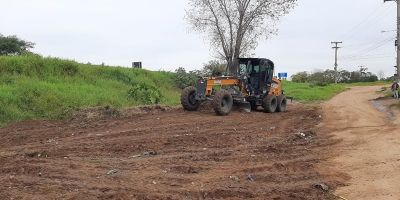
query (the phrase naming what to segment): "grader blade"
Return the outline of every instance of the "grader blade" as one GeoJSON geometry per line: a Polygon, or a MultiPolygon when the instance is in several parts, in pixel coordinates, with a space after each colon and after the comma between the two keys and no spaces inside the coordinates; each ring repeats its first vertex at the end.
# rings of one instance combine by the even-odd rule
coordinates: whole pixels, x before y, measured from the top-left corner
{"type": "Polygon", "coordinates": [[[238,107],[245,112],[251,112],[251,104],[248,102],[240,102],[242,103],[238,103],[238,107]]]}

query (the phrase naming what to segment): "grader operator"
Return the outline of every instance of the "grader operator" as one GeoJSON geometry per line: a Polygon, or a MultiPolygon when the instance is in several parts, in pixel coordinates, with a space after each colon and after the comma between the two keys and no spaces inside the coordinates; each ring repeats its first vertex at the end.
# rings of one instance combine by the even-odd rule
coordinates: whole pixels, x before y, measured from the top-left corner
{"type": "Polygon", "coordinates": [[[260,58],[239,58],[238,61],[237,73],[232,76],[208,77],[203,77],[198,80],[196,87],[191,86],[184,89],[181,95],[181,103],[184,109],[188,111],[197,111],[203,101],[212,101],[212,105],[216,114],[221,116],[228,115],[231,111],[234,105],[240,106],[247,111],[254,110],[261,108],[267,113],[280,112],[286,111],[287,107],[287,99],[282,89],[282,85],[280,80],[273,77],[274,73],[274,63],[268,59],[260,58]]]}

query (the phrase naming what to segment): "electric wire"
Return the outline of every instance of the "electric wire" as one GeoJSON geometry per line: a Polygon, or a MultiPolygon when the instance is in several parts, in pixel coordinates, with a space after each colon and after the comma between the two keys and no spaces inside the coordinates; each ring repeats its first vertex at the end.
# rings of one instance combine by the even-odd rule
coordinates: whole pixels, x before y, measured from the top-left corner
{"type": "Polygon", "coordinates": [[[390,37],[369,46],[369,47],[362,50],[356,53],[353,53],[347,56],[342,56],[342,59],[350,59],[360,57],[367,55],[368,55],[368,53],[372,52],[380,48],[389,43],[393,42],[395,39],[394,37],[390,37]]]}
{"type": "Polygon", "coordinates": [[[389,9],[389,7],[384,7],[384,4],[382,4],[382,5],[376,8],[365,18],[359,23],[351,28],[350,30],[346,32],[340,37],[344,40],[346,39],[352,38],[356,35],[358,35],[357,32],[360,28],[373,23],[374,23],[382,18],[379,17],[383,14],[387,14],[387,12],[389,9]]]}

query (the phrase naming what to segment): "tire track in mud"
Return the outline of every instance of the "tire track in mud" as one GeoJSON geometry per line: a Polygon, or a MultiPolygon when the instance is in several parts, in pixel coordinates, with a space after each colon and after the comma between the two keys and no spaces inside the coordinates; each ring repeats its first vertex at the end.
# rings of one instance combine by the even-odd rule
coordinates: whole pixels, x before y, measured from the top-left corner
{"type": "Polygon", "coordinates": [[[16,123],[0,130],[0,183],[0,196],[12,199],[177,199],[330,199],[331,195],[314,187],[315,183],[325,182],[333,189],[341,183],[327,180],[317,172],[316,165],[330,156],[325,149],[339,142],[328,135],[322,135],[315,131],[315,127],[321,120],[318,108],[294,103],[286,113],[265,114],[261,112],[245,113],[235,111],[231,115],[224,117],[215,116],[211,109],[193,113],[175,109],[163,111],[124,115],[120,117],[78,118],[68,121],[37,121],[16,123]],[[295,133],[309,133],[309,137],[305,138],[295,133]]]}

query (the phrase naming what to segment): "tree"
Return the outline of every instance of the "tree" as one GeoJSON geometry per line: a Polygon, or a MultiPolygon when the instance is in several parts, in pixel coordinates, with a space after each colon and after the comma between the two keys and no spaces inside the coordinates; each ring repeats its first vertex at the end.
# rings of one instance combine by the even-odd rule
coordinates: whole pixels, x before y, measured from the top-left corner
{"type": "Polygon", "coordinates": [[[199,32],[207,34],[211,44],[215,49],[218,56],[225,59],[230,73],[235,74],[237,70],[237,64],[234,62],[241,56],[247,55],[257,47],[259,38],[265,36],[267,39],[270,34],[277,32],[274,27],[277,21],[291,9],[295,6],[297,0],[190,0],[190,8],[186,13],[186,18],[193,29],[199,32]]]}
{"type": "Polygon", "coordinates": [[[347,83],[351,81],[351,72],[350,72],[346,70],[341,70],[339,73],[338,82],[341,83],[347,83]]]}
{"type": "Polygon", "coordinates": [[[0,34],[0,55],[20,55],[24,53],[29,52],[29,49],[33,48],[35,44],[31,42],[25,41],[20,39],[15,36],[4,36],[0,34]]]}
{"type": "Polygon", "coordinates": [[[212,60],[205,64],[203,69],[202,71],[202,75],[205,76],[220,76],[225,74],[227,67],[227,65],[217,60],[212,60]]]}
{"type": "Polygon", "coordinates": [[[379,80],[385,80],[385,72],[382,70],[379,71],[377,77],[378,75],[379,80]]]}
{"type": "MultiPolygon", "coordinates": [[[[336,72],[333,70],[326,70],[324,71],[318,71],[313,73],[301,72],[297,73],[292,76],[292,81],[295,82],[303,82],[301,83],[308,82],[317,85],[322,86],[327,85],[333,83],[335,83],[335,76],[336,72]]],[[[339,83],[344,83],[365,82],[374,82],[378,80],[378,77],[374,74],[370,72],[368,72],[368,68],[364,67],[360,67],[360,69],[356,71],[351,72],[344,70],[339,71],[339,75],[338,80],[339,83]]]]}
{"type": "Polygon", "coordinates": [[[363,66],[359,66],[360,70],[359,68],[360,75],[361,73],[361,77],[365,77],[367,74],[368,68],[363,66]]]}
{"type": "Polygon", "coordinates": [[[197,70],[186,72],[187,71],[183,68],[181,67],[176,70],[175,71],[175,82],[177,87],[181,89],[183,89],[189,86],[194,86],[200,77],[202,76],[200,71],[197,70]]]}
{"type": "Polygon", "coordinates": [[[309,81],[309,74],[306,72],[299,72],[291,76],[291,78],[293,82],[304,83],[309,81]]]}

